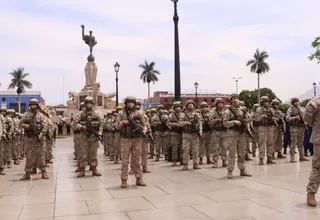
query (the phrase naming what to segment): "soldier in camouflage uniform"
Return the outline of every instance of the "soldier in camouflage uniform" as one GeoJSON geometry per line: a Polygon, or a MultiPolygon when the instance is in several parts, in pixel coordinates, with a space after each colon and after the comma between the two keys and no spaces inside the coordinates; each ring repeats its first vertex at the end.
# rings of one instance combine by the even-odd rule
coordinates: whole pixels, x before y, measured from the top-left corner
{"type": "Polygon", "coordinates": [[[252,141],[252,156],[255,157],[256,157],[256,149],[258,148],[259,144],[259,122],[256,122],[255,119],[256,111],[259,106],[260,108],[260,105],[258,104],[254,104],[252,109],[251,112],[250,116],[252,120],[253,129],[253,133],[254,137],[252,141]]]}
{"type": "Polygon", "coordinates": [[[19,113],[17,111],[15,114],[14,120],[17,128],[16,133],[16,141],[17,147],[16,152],[17,150],[17,156],[20,161],[22,158],[22,129],[20,125],[20,120],[21,118],[19,113]]]}
{"type": "MultiPolygon", "coordinates": [[[[151,126],[153,116],[156,114],[157,114],[157,110],[155,108],[151,108],[150,113],[150,115],[148,115],[149,119],[149,123],[151,127],[152,131],[152,136],[155,137],[155,132],[154,127],[151,126]]],[[[152,143],[150,145],[150,155],[148,159],[153,159],[153,158],[155,155],[155,145],[156,144],[152,143]]]]}
{"type": "Polygon", "coordinates": [[[168,117],[165,113],[164,115],[164,106],[162,105],[158,105],[157,110],[158,108],[158,114],[155,114],[152,118],[151,123],[151,127],[153,127],[155,131],[156,152],[156,157],[155,161],[159,161],[161,150],[165,155],[165,161],[167,158],[167,143],[168,145],[167,138],[167,132],[169,131],[168,126],[166,126],[168,121],[168,117]]]}
{"type": "Polygon", "coordinates": [[[146,186],[146,183],[142,179],[142,175],[140,163],[140,159],[142,151],[142,134],[136,129],[135,125],[140,129],[143,134],[146,134],[147,130],[145,119],[142,112],[135,110],[136,98],[132,96],[128,96],[125,100],[125,109],[119,112],[117,118],[116,123],[116,127],[120,132],[121,156],[122,160],[121,169],[121,188],[126,188],[127,186],[128,173],[129,159],[131,154],[131,161],[133,165],[134,172],[136,179],[136,185],[141,186],[146,186]],[[132,124],[128,121],[130,121],[137,124],[132,124]]]}
{"type": "Polygon", "coordinates": [[[14,131],[13,133],[11,143],[12,141],[12,150],[11,148],[12,158],[13,160],[15,165],[19,165],[20,163],[20,159],[19,150],[18,135],[20,127],[19,124],[19,120],[20,119],[16,118],[16,113],[14,109],[10,109],[6,112],[10,113],[8,115],[10,116],[13,122],[14,131]]]}
{"type": "MultiPolygon", "coordinates": [[[[121,151],[120,146],[121,146],[120,143],[120,132],[117,128],[115,131],[115,135],[114,139],[112,155],[111,160],[112,162],[114,159],[114,164],[118,164],[118,161],[120,158],[121,151]]],[[[117,106],[116,108],[117,114],[122,110],[122,107],[121,106],[117,106]]]]}
{"type": "Polygon", "coordinates": [[[4,118],[2,114],[0,114],[0,175],[5,175],[4,168],[4,160],[5,162],[4,153],[4,146],[5,130],[5,122],[4,118]]]}
{"type": "Polygon", "coordinates": [[[199,113],[202,122],[203,132],[201,140],[200,138],[199,160],[199,164],[202,165],[203,163],[203,158],[206,153],[207,160],[207,164],[212,164],[211,158],[212,148],[212,132],[211,127],[209,122],[210,118],[209,107],[207,103],[208,102],[202,102],[200,105],[201,110],[200,111],[200,115],[199,113]]]}
{"type": "Polygon", "coordinates": [[[227,147],[226,143],[227,139],[227,130],[223,125],[223,117],[225,113],[224,106],[224,102],[222,98],[216,98],[215,101],[215,108],[211,110],[213,111],[211,113],[210,122],[212,130],[212,148],[213,168],[218,168],[219,153],[221,154],[222,164],[223,167],[227,167],[227,147]]]}
{"type": "MultiPolygon", "coordinates": [[[[80,172],[80,168],[79,163],[80,163],[79,158],[79,152],[81,137],[80,132],[81,134],[81,130],[80,129],[75,127],[74,120],[72,123],[73,134],[74,136],[73,138],[75,154],[75,158],[77,161],[77,170],[76,168],[75,172],[80,172]]],[[[75,119],[79,113],[85,109],[85,105],[83,101],[82,103],[81,101],[79,111],[75,116],[75,119]]]]}
{"type": "Polygon", "coordinates": [[[25,131],[26,157],[25,173],[21,180],[26,180],[30,179],[30,175],[35,164],[41,171],[43,179],[49,179],[49,176],[47,174],[45,165],[46,155],[46,147],[45,143],[46,139],[46,135],[48,131],[48,120],[40,111],[39,101],[33,98],[29,100],[30,111],[24,113],[20,122],[21,127],[26,130],[25,131]]]}
{"type": "Polygon", "coordinates": [[[99,115],[98,112],[93,109],[94,103],[93,97],[87,96],[84,101],[85,105],[85,109],[79,113],[75,119],[74,124],[75,128],[81,130],[80,136],[79,155],[79,162],[80,171],[78,177],[85,177],[85,167],[90,163],[90,168],[93,176],[101,176],[101,173],[97,169],[98,164],[97,153],[99,146],[99,142],[102,138],[102,119],[99,115]]]}
{"type": "MultiPolygon", "coordinates": [[[[52,117],[50,117],[50,113],[44,109],[42,113],[47,117],[48,123],[48,131],[46,137],[46,164],[51,163],[53,163],[53,139],[55,126],[52,120],[52,117]]],[[[47,166],[48,168],[48,165],[47,166]]]]}
{"type": "Polygon", "coordinates": [[[14,132],[14,126],[12,118],[9,115],[9,113],[7,113],[7,109],[3,108],[1,109],[1,113],[4,117],[5,129],[5,133],[6,135],[4,139],[4,150],[5,166],[6,164],[8,168],[11,168],[12,152],[12,139],[14,132]]]}
{"type": "Polygon", "coordinates": [[[228,156],[228,165],[227,169],[228,171],[227,178],[232,180],[233,176],[233,172],[235,165],[235,159],[237,154],[237,159],[238,167],[240,170],[240,176],[251,177],[253,175],[248,174],[246,170],[245,163],[245,146],[246,134],[244,134],[241,122],[244,119],[245,115],[243,111],[239,105],[239,94],[231,94],[228,99],[231,104],[231,106],[225,110],[225,113],[223,117],[223,123],[224,127],[228,128],[227,133],[227,145],[229,155],[228,156]]]}
{"type": "Polygon", "coordinates": [[[269,105],[269,99],[266,95],[261,97],[260,107],[257,109],[255,117],[255,121],[259,123],[259,156],[260,160],[259,165],[263,165],[264,163],[264,158],[266,154],[267,156],[267,164],[275,164],[275,163],[272,159],[273,152],[274,146],[274,134],[275,124],[274,119],[275,121],[274,111],[269,105]]]}
{"type": "MultiPolygon", "coordinates": [[[[177,164],[178,159],[180,159],[182,155],[182,129],[179,124],[179,121],[182,114],[181,112],[182,108],[182,106],[180,102],[174,102],[173,106],[173,110],[175,110],[169,114],[168,120],[168,124],[171,128],[170,132],[171,134],[172,154],[172,162],[173,160],[172,166],[176,166],[177,164]],[[180,155],[180,158],[178,158],[178,155],[180,155]]],[[[180,164],[183,164],[182,160],[180,160],[180,164]]]]}
{"type": "Polygon", "coordinates": [[[107,114],[104,115],[103,124],[103,139],[104,153],[103,155],[107,157],[108,155],[109,157],[110,150],[112,146],[112,143],[110,147],[110,141],[114,141],[111,136],[114,131],[114,127],[112,127],[110,131],[108,128],[108,125],[110,129],[110,127],[108,123],[108,121],[112,121],[113,117],[112,115],[112,111],[108,111],[107,114]]]}
{"type": "Polygon", "coordinates": [[[309,182],[307,186],[307,202],[308,206],[315,207],[317,206],[315,195],[318,191],[320,183],[320,110],[320,98],[318,97],[314,97],[316,98],[311,99],[307,105],[303,117],[304,122],[313,128],[313,133],[312,131],[310,142],[313,143],[314,149],[314,154],[312,160],[312,168],[309,179],[309,182]]]}
{"type": "Polygon", "coordinates": [[[271,103],[273,111],[274,109],[274,114],[275,120],[277,123],[277,125],[274,130],[274,142],[275,140],[274,147],[274,152],[277,152],[277,158],[281,159],[282,158],[286,158],[286,157],[282,155],[282,139],[283,133],[287,132],[286,131],[285,122],[283,118],[283,115],[279,107],[280,102],[276,99],[273,99],[271,103]]]}
{"type": "Polygon", "coordinates": [[[290,153],[290,162],[295,162],[294,156],[295,152],[295,148],[297,147],[299,152],[300,157],[299,161],[307,161],[309,160],[305,158],[303,151],[303,143],[304,133],[306,129],[306,126],[302,118],[302,112],[299,105],[299,99],[297,98],[292,98],[291,100],[291,104],[287,111],[286,115],[286,119],[290,124],[290,134],[291,138],[290,153]]]}
{"type": "Polygon", "coordinates": [[[187,100],[185,106],[186,110],[185,111],[181,116],[179,121],[179,125],[182,127],[183,131],[182,137],[183,137],[182,143],[183,159],[183,170],[188,170],[188,166],[189,154],[192,153],[193,167],[193,169],[201,169],[198,163],[199,145],[199,137],[202,137],[202,124],[200,116],[195,112],[195,103],[191,100],[187,100]]]}

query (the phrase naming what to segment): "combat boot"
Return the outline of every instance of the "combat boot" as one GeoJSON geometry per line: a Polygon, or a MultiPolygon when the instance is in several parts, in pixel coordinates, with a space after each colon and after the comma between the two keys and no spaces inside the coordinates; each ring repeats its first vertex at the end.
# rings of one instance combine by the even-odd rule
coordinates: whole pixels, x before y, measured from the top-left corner
{"type": "Polygon", "coordinates": [[[116,156],[115,159],[114,164],[118,164],[119,162],[118,156],[116,156]]]}
{"type": "Polygon", "coordinates": [[[247,172],[245,169],[241,169],[243,170],[240,170],[240,176],[248,177],[252,177],[252,175],[248,173],[247,172]]]}
{"type": "Polygon", "coordinates": [[[49,177],[46,171],[47,170],[43,170],[41,171],[42,175],[42,179],[49,179],[49,177]]]}
{"type": "Polygon", "coordinates": [[[295,154],[290,154],[290,162],[293,163],[295,162],[294,155],[295,154]]]}
{"type": "Polygon", "coordinates": [[[37,168],[33,168],[31,172],[31,174],[37,174],[37,168]]]}
{"type": "Polygon", "coordinates": [[[203,163],[203,158],[201,156],[199,159],[199,164],[202,165],[203,163]]]}
{"type": "Polygon", "coordinates": [[[260,158],[259,166],[260,165],[264,165],[264,162],[262,158],[260,158]]]}
{"type": "Polygon", "coordinates": [[[76,176],[79,178],[86,176],[85,175],[85,168],[80,168],[80,171],[78,175],[76,176]]]}
{"type": "Polygon", "coordinates": [[[287,158],[280,152],[282,151],[278,151],[278,153],[277,158],[280,159],[287,158]]]}
{"type": "Polygon", "coordinates": [[[20,161],[17,159],[18,160],[14,160],[14,164],[16,165],[20,165],[20,161]]]}
{"type": "Polygon", "coordinates": [[[147,185],[141,178],[137,178],[136,181],[136,185],[139,186],[147,186],[147,185]]]}
{"type": "Polygon", "coordinates": [[[270,158],[272,157],[268,157],[267,160],[267,164],[277,164],[270,158]]]}
{"type": "Polygon", "coordinates": [[[224,160],[222,162],[222,167],[227,167],[227,162],[228,161],[224,160]]]}
{"type": "Polygon", "coordinates": [[[212,167],[213,168],[217,168],[218,167],[218,163],[216,162],[211,163],[213,164],[212,167]]]}
{"type": "Polygon", "coordinates": [[[20,178],[21,181],[26,180],[32,179],[31,178],[30,173],[26,172],[22,178],[20,178]]]}
{"type": "Polygon", "coordinates": [[[302,162],[303,161],[309,161],[309,159],[308,159],[302,154],[300,154],[300,159],[298,160],[302,162]]]}
{"type": "Polygon", "coordinates": [[[245,160],[248,161],[252,161],[252,160],[247,153],[245,156],[245,160]]]}
{"type": "Polygon", "coordinates": [[[123,188],[127,188],[127,180],[122,180],[121,186],[119,187],[123,188]]]}
{"type": "Polygon", "coordinates": [[[97,169],[97,167],[92,167],[92,175],[95,176],[101,176],[102,175],[97,169]]]}
{"type": "Polygon", "coordinates": [[[147,167],[143,167],[142,170],[143,173],[151,173],[151,172],[147,167]]]}
{"type": "Polygon", "coordinates": [[[7,164],[7,168],[10,168],[8,169],[12,168],[11,163],[12,162],[8,162],[7,164]]]}
{"type": "Polygon", "coordinates": [[[188,165],[183,165],[182,171],[183,170],[185,170],[183,171],[188,170],[188,165]]]}
{"type": "Polygon", "coordinates": [[[193,169],[200,169],[202,168],[198,165],[200,164],[195,163],[194,165],[193,163],[193,169]]]}
{"type": "Polygon", "coordinates": [[[81,168],[80,169],[79,165],[75,171],[76,172],[80,172],[81,168]]]}
{"type": "Polygon", "coordinates": [[[252,156],[255,157],[256,157],[256,153],[255,149],[252,153],[252,156]]]}
{"type": "Polygon", "coordinates": [[[207,164],[212,164],[213,163],[210,157],[207,157],[207,164]]]}
{"type": "Polygon", "coordinates": [[[4,169],[2,168],[0,168],[0,175],[5,175],[4,169]]]}
{"type": "Polygon", "coordinates": [[[315,193],[309,192],[308,191],[307,198],[307,205],[311,207],[316,207],[317,205],[315,197],[315,193]]]}
{"type": "Polygon", "coordinates": [[[129,175],[133,175],[134,174],[134,170],[132,169],[130,169],[129,174],[129,175]]]}
{"type": "Polygon", "coordinates": [[[228,171],[227,175],[227,179],[232,179],[233,177],[232,171],[228,171]]]}

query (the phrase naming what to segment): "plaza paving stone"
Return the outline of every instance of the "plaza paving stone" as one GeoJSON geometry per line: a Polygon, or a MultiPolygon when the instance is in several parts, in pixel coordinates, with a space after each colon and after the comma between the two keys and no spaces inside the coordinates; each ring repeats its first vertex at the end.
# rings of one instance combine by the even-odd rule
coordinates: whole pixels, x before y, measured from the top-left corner
{"type": "Polygon", "coordinates": [[[181,171],[181,167],[171,167],[171,163],[149,161],[149,167],[153,173],[142,175],[148,187],[135,187],[135,178],[132,174],[128,181],[130,185],[127,189],[120,189],[120,164],[116,165],[108,159],[102,155],[102,147],[99,153],[99,169],[104,176],[98,177],[92,177],[90,172],[86,171],[86,177],[79,179],[74,171],[76,167],[73,158],[73,143],[71,138],[58,139],[54,151],[54,163],[48,168],[49,180],[42,180],[40,174],[32,176],[32,181],[19,181],[23,174],[24,162],[20,165],[6,170],[7,176],[0,176],[0,220],[99,220],[103,219],[112,220],[211,220],[236,220],[320,220],[320,208],[311,208],[306,206],[306,195],[305,190],[311,167],[311,162],[298,163],[292,164],[286,159],[276,160],[277,164],[266,166],[259,166],[256,161],[246,163],[248,171],[253,174],[253,178],[245,178],[239,177],[239,169],[233,173],[238,176],[231,180],[226,180],[226,168],[212,169],[210,165],[203,165],[201,170],[181,171]]]}

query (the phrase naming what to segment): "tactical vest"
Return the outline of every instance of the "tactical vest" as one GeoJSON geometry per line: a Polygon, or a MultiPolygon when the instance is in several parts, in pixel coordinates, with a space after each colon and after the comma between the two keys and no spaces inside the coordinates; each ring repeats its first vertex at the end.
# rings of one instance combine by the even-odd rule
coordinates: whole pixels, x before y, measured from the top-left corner
{"type": "MultiPolygon", "coordinates": [[[[123,138],[136,138],[141,136],[136,129],[135,131],[134,129],[130,123],[127,124],[122,126],[122,128],[120,130],[120,136],[123,138]]],[[[123,120],[125,120],[129,117],[133,117],[133,120],[137,120],[135,121],[139,124],[140,122],[133,116],[128,115],[127,112],[128,111],[123,111],[123,120]]]]}
{"type": "MultiPolygon", "coordinates": [[[[244,118],[244,114],[243,110],[239,107],[239,108],[230,107],[229,110],[231,114],[230,117],[230,121],[242,119],[244,118]],[[233,112],[234,110],[234,114],[233,112]]],[[[234,126],[229,129],[233,130],[242,132],[242,126],[234,126]]]]}
{"type": "Polygon", "coordinates": [[[205,114],[201,113],[203,120],[204,124],[203,122],[203,132],[210,132],[212,131],[210,126],[209,123],[209,116],[207,115],[203,115],[205,114]]]}
{"type": "Polygon", "coordinates": [[[294,117],[299,116],[301,117],[301,120],[291,120],[290,125],[293,126],[297,126],[295,127],[300,126],[305,126],[304,124],[304,120],[303,122],[301,114],[300,109],[294,108],[291,109],[293,110],[291,115],[290,116],[290,117],[294,117]]]}
{"type": "MultiPolygon", "coordinates": [[[[86,126],[88,128],[87,132],[90,132],[91,129],[96,132],[99,132],[100,123],[97,115],[93,114],[92,112],[88,112],[84,111],[81,115],[80,119],[80,123],[82,126],[86,126]]],[[[88,135],[94,135],[89,133],[88,133],[88,135]]]]}
{"type": "Polygon", "coordinates": [[[157,114],[159,121],[160,123],[161,121],[161,124],[159,124],[155,127],[155,131],[164,132],[168,131],[167,130],[166,126],[162,123],[167,123],[166,122],[166,119],[162,118],[160,114],[157,114]]]}
{"type": "Polygon", "coordinates": [[[32,119],[34,120],[27,121],[27,124],[29,124],[29,128],[30,129],[26,130],[25,134],[29,137],[35,137],[39,136],[43,128],[43,126],[41,122],[36,119],[37,115],[35,115],[32,119]]]}
{"type": "MultiPolygon", "coordinates": [[[[212,125],[212,130],[215,131],[225,131],[228,129],[223,126],[223,121],[222,121],[220,122],[216,122],[216,123],[212,125]]],[[[223,116],[218,112],[219,111],[215,109],[214,111],[217,112],[217,113],[220,119],[221,118],[223,120],[223,116]]]]}
{"type": "Polygon", "coordinates": [[[195,128],[192,126],[184,126],[183,128],[183,132],[188,133],[194,133],[198,132],[196,130],[197,127],[199,130],[199,126],[198,121],[196,117],[196,113],[194,113],[190,115],[188,115],[185,111],[184,114],[185,114],[187,119],[189,120],[187,121],[194,123],[196,128],[195,128]]]}
{"type": "MultiPolygon", "coordinates": [[[[178,133],[182,133],[182,128],[180,127],[172,127],[171,130],[171,132],[178,133]]],[[[179,118],[176,112],[172,113],[170,113],[174,115],[175,119],[170,121],[170,122],[174,123],[178,123],[179,122],[179,118]]]]}
{"type": "Polygon", "coordinates": [[[272,117],[273,117],[270,107],[269,109],[268,107],[266,111],[265,108],[261,107],[262,111],[261,115],[262,114],[265,114],[270,116],[267,118],[262,118],[262,120],[260,122],[260,126],[270,126],[274,125],[274,123],[271,118],[272,117]]]}

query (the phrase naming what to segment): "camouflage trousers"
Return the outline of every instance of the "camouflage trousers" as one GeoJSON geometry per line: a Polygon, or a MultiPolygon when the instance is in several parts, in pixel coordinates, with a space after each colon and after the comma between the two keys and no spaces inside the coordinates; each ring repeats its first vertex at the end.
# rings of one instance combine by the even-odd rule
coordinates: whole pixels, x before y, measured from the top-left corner
{"type": "Polygon", "coordinates": [[[73,137],[74,147],[75,155],[78,160],[79,158],[79,151],[80,139],[80,135],[78,132],[76,135],[75,133],[73,137]]]}
{"type": "Polygon", "coordinates": [[[239,131],[233,130],[228,130],[227,133],[227,137],[228,137],[227,141],[228,157],[228,165],[227,170],[229,171],[233,171],[235,167],[235,163],[236,157],[237,155],[237,161],[238,167],[241,171],[245,169],[245,149],[246,135],[243,133],[239,131]]]}
{"type": "Polygon", "coordinates": [[[173,162],[177,162],[178,160],[178,151],[180,151],[180,158],[182,155],[182,134],[180,133],[171,132],[171,136],[172,152],[172,160],[173,162]]]}
{"type": "Polygon", "coordinates": [[[244,134],[246,135],[245,146],[245,154],[249,154],[250,150],[250,144],[251,138],[248,134],[244,134]]]}
{"type": "Polygon", "coordinates": [[[118,156],[119,158],[121,150],[120,138],[121,140],[120,135],[120,133],[119,132],[115,132],[113,142],[111,153],[112,156],[118,156]]]}
{"type": "Polygon", "coordinates": [[[312,168],[309,179],[309,182],[307,186],[307,192],[317,193],[320,183],[320,144],[314,144],[314,154],[312,160],[312,168]]]}
{"type": "Polygon", "coordinates": [[[198,164],[199,145],[199,138],[196,133],[190,133],[192,134],[187,133],[183,133],[182,138],[182,143],[183,159],[183,163],[184,165],[188,165],[189,157],[190,153],[192,153],[192,156],[193,164],[198,164]]]}
{"type": "Polygon", "coordinates": [[[18,160],[20,158],[19,151],[19,141],[17,136],[15,136],[12,140],[12,149],[11,151],[12,155],[12,159],[14,160],[18,160]]]}
{"type": "Polygon", "coordinates": [[[121,136],[120,140],[121,148],[121,156],[122,160],[121,167],[121,180],[127,180],[128,178],[129,160],[131,154],[131,162],[133,171],[137,179],[142,178],[142,173],[140,163],[140,159],[142,152],[142,138],[122,138],[121,136]]]}
{"type": "Polygon", "coordinates": [[[109,132],[108,134],[107,132],[106,141],[104,138],[104,143],[106,146],[106,152],[110,154],[111,156],[112,154],[112,149],[115,147],[113,147],[115,140],[115,133],[109,132]]]}
{"type": "Polygon", "coordinates": [[[21,156],[24,157],[25,155],[26,149],[25,140],[25,136],[23,135],[21,135],[20,140],[20,148],[21,156]]]}
{"type": "Polygon", "coordinates": [[[109,153],[110,151],[108,144],[109,136],[110,132],[103,132],[102,140],[103,140],[104,153],[109,153]]]}
{"type": "Polygon", "coordinates": [[[259,126],[259,158],[262,159],[267,155],[268,158],[271,158],[274,152],[274,126],[259,126]]]}
{"type": "Polygon", "coordinates": [[[224,160],[228,159],[227,158],[227,132],[225,131],[213,131],[212,134],[212,154],[213,162],[218,162],[219,158],[219,154],[221,155],[221,159],[224,160]]]}
{"type": "Polygon", "coordinates": [[[4,161],[5,163],[4,158],[4,144],[1,140],[0,145],[0,169],[3,169],[4,167],[4,161]]]}
{"type": "Polygon", "coordinates": [[[89,164],[93,167],[97,167],[98,165],[97,152],[98,152],[99,144],[99,140],[95,139],[97,138],[93,136],[87,137],[86,133],[81,133],[80,135],[79,154],[79,159],[78,157],[79,162],[79,166],[80,168],[84,168],[89,164]]]}
{"type": "Polygon", "coordinates": [[[159,157],[161,153],[161,150],[166,156],[167,154],[167,145],[168,143],[167,138],[168,138],[166,133],[164,132],[156,132],[155,135],[155,140],[156,156],[159,157]]]}
{"type": "MultiPolygon", "coordinates": [[[[149,148],[150,156],[154,156],[155,154],[155,144],[151,143],[150,142],[149,148]]],[[[152,136],[155,137],[155,133],[153,131],[152,136]]]]}
{"type": "Polygon", "coordinates": [[[256,152],[256,149],[259,148],[259,128],[258,126],[254,126],[254,131],[253,135],[254,137],[252,141],[252,151],[255,152],[256,152]]]}
{"type": "Polygon", "coordinates": [[[49,161],[53,159],[53,146],[51,142],[51,140],[50,142],[47,138],[46,143],[46,161],[49,161]]]}
{"type": "Polygon", "coordinates": [[[204,157],[205,154],[207,156],[205,157],[210,157],[212,152],[212,133],[211,131],[209,132],[203,132],[202,134],[202,138],[200,139],[199,150],[199,156],[200,158],[204,157]]]}
{"type": "Polygon", "coordinates": [[[46,170],[45,169],[46,161],[46,140],[39,141],[37,137],[26,137],[25,142],[26,148],[25,157],[26,155],[25,172],[30,173],[31,173],[32,169],[34,168],[38,168],[42,171],[46,170]]]}
{"type": "MultiPolygon", "coordinates": [[[[145,140],[147,139],[142,139],[141,154],[141,165],[143,168],[147,168],[148,156],[148,145],[149,145],[148,141],[145,140]]],[[[132,164],[136,161],[130,160],[130,167],[133,171],[134,167],[134,164],[132,164]]]]}
{"type": "Polygon", "coordinates": [[[12,158],[12,154],[13,142],[12,140],[4,140],[4,157],[5,163],[11,163],[12,158]]]}
{"type": "Polygon", "coordinates": [[[303,150],[304,146],[303,143],[305,128],[303,127],[295,127],[291,126],[290,129],[291,142],[290,147],[290,154],[293,155],[295,154],[295,149],[297,146],[299,153],[299,155],[303,155],[303,150]]]}
{"type": "Polygon", "coordinates": [[[281,152],[282,148],[282,135],[283,137],[281,129],[277,128],[275,129],[274,130],[274,152],[281,152]]]}

